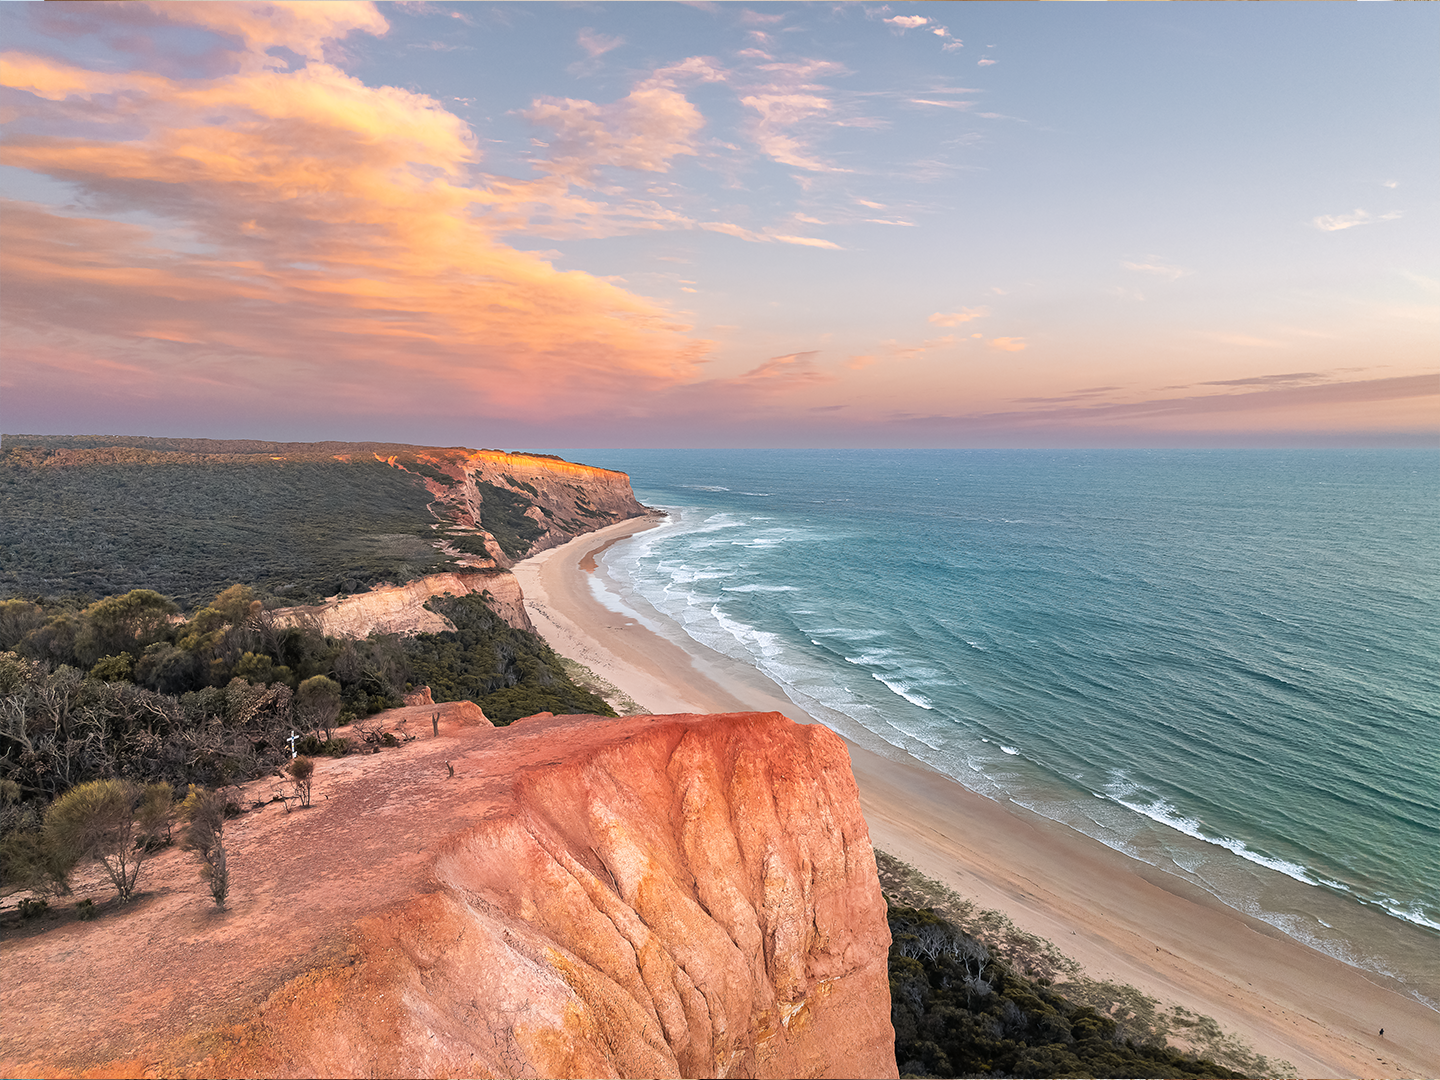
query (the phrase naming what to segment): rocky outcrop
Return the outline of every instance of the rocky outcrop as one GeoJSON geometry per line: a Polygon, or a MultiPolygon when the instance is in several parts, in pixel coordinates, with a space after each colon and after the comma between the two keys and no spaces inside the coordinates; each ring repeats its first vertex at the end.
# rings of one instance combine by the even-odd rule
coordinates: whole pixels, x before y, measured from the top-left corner
{"type": "Polygon", "coordinates": [[[231,825],[232,911],[185,922],[175,959],[160,955],[176,932],[155,919],[180,900],[165,894],[124,914],[124,937],[106,938],[106,920],[71,924],[60,997],[43,934],[7,956],[7,981],[27,1006],[25,1028],[0,1019],[0,1066],[17,1075],[37,1070],[143,1068],[159,1076],[896,1076],[887,977],[888,930],[872,852],[843,742],[826,728],[794,724],[780,714],[597,718],[540,715],[501,729],[442,717],[437,736],[420,706],[417,737],[394,750],[318,763],[315,806],[302,812],[246,815],[231,825]],[[125,1007],[145,1016],[138,1029],[110,1014],[125,1007]]]}
{"type": "Polygon", "coordinates": [[[570,462],[553,456],[488,450],[470,451],[414,447],[410,453],[375,457],[425,478],[426,485],[435,499],[431,509],[442,523],[437,530],[449,553],[468,565],[508,567],[521,558],[561,545],[576,536],[649,512],[635,499],[627,474],[570,462]]]}
{"type": "Polygon", "coordinates": [[[533,632],[534,628],[525,609],[519,584],[510,572],[482,572],[430,575],[402,586],[383,586],[370,591],[330,600],[320,605],[277,609],[269,614],[279,625],[308,625],[328,636],[364,638],[373,633],[435,633],[456,629],[449,619],[423,607],[434,596],[482,594],[493,611],[509,625],[517,629],[533,632]]]}

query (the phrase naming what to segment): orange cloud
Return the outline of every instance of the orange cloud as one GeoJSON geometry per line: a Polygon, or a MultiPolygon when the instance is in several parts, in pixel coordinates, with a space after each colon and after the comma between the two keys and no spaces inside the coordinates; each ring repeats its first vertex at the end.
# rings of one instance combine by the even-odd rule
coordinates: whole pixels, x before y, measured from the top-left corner
{"type": "MultiPolygon", "coordinates": [[[[167,224],[154,230],[21,203],[7,208],[0,268],[6,282],[6,317],[33,335],[68,335],[160,371],[179,354],[191,368],[227,380],[234,365],[323,387],[327,380],[371,379],[380,394],[413,392],[415,373],[426,373],[459,398],[490,408],[558,412],[675,383],[691,376],[705,349],[662,305],[583,272],[560,272],[542,257],[501,244],[488,208],[514,203],[515,193],[471,184],[478,153],[468,126],[429,97],[394,87],[370,87],[321,59],[337,38],[356,29],[381,34],[387,23],[370,4],[159,4],[160,17],[213,30],[239,42],[230,73],[203,80],[168,78],[144,72],[101,72],[14,52],[0,56],[0,83],[30,95],[21,109],[43,120],[82,110],[125,121],[124,134],[59,138],[17,135],[6,142],[0,162],[67,181],[104,206],[144,212],[167,224]],[[282,71],[266,50],[281,44],[310,62],[282,71]]],[[[603,152],[634,167],[659,167],[696,127],[683,98],[658,88],[626,100],[637,129],[608,143],[603,152]]]]}
{"type": "Polygon", "coordinates": [[[929,322],[946,327],[958,326],[970,321],[990,315],[989,309],[985,307],[971,309],[967,307],[958,312],[952,313],[935,313],[928,317],[929,322]]]}
{"type": "Polygon", "coordinates": [[[1015,352],[1022,351],[1028,346],[1023,338],[1003,337],[998,337],[988,342],[992,347],[1009,352],[1015,352]]]}

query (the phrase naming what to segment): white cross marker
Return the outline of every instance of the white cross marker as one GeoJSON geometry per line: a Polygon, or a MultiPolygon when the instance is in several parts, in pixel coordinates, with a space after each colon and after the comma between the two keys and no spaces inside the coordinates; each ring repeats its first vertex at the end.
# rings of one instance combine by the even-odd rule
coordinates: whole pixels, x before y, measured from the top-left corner
{"type": "Polygon", "coordinates": [[[292,753],[292,759],[296,757],[297,755],[295,748],[295,744],[299,738],[292,729],[292,733],[288,740],[284,740],[289,742],[292,753]]]}

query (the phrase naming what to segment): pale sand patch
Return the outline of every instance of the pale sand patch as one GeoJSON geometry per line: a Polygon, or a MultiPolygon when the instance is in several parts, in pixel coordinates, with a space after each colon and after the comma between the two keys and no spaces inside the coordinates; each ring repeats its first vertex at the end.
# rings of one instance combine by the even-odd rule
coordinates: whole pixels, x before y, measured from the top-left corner
{"type": "MultiPolygon", "coordinates": [[[[1268,1057],[1291,1061],[1301,1076],[1440,1077],[1440,1015],[1348,966],[1222,904],[1204,892],[1021,808],[984,799],[914,760],[895,762],[850,742],[852,764],[873,843],[983,906],[1003,910],[1020,928],[1050,939],[1084,966],[1088,975],[1131,984],[1155,997],[1213,1017],[1268,1057]]],[[[760,673],[685,639],[682,646],[605,607],[591,594],[590,575],[604,572],[603,552],[614,542],[661,523],[657,518],[624,521],[514,566],[532,622],[557,652],[583,664],[656,712],[779,711],[800,722],[815,722],[760,673]]]]}

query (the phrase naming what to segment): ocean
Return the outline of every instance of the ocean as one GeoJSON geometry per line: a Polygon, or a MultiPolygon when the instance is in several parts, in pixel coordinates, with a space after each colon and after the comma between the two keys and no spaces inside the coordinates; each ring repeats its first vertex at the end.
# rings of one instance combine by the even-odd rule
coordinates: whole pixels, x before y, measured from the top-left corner
{"type": "Polygon", "coordinates": [[[569,459],[626,471],[641,502],[669,511],[668,523],[610,548],[595,586],[601,601],[671,636],[682,634],[770,676],[798,706],[870,750],[919,759],[986,797],[1012,801],[1207,891],[1226,903],[1440,1008],[1440,452],[1424,451],[559,450],[569,459]]]}

